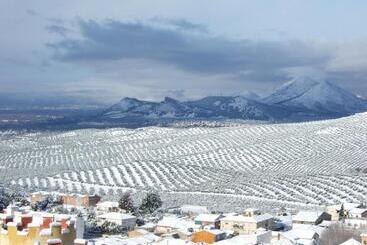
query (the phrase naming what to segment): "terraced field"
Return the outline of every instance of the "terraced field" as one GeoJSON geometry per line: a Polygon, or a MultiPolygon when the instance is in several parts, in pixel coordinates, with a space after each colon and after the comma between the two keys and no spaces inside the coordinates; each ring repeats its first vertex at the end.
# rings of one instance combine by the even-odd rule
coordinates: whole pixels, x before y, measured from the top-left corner
{"type": "Polygon", "coordinates": [[[362,173],[367,167],[367,114],[359,114],[350,117],[333,120],[304,123],[284,124],[236,124],[219,127],[168,128],[152,127],[137,129],[112,129],[98,130],[90,129],[56,133],[12,134],[4,132],[0,135],[0,181],[20,185],[30,189],[57,190],[72,192],[99,192],[103,194],[112,194],[129,189],[139,193],[143,191],[154,189],[162,193],[165,198],[178,202],[203,203],[203,201],[217,203],[217,197],[227,200],[226,205],[239,206],[238,199],[248,202],[272,202],[293,205],[322,205],[342,200],[367,202],[367,174],[362,173]]]}

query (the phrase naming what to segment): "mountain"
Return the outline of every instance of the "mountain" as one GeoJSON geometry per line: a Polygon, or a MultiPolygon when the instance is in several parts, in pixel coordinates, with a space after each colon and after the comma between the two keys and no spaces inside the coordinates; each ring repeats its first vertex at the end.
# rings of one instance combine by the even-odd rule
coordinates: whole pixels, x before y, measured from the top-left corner
{"type": "Polygon", "coordinates": [[[254,120],[277,121],[300,121],[333,118],[349,115],[359,112],[367,111],[367,101],[343,89],[328,81],[322,81],[308,77],[298,77],[286,83],[270,95],[262,99],[251,93],[245,94],[241,96],[210,96],[197,100],[181,102],[177,100],[167,97],[162,102],[152,102],[144,101],[133,98],[125,98],[105,111],[102,116],[102,120],[107,121],[111,120],[115,122],[123,121],[127,123],[135,122],[158,121],[168,119],[208,119],[212,120],[217,119],[235,119],[254,120]]]}
{"type": "Polygon", "coordinates": [[[343,89],[328,81],[322,81],[306,77],[299,77],[301,78],[296,78],[286,83],[269,96],[263,99],[262,102],[271,105],[276,105],[284,107],[291,111],[296,111],[306,113],[312,113],[320,115],[333,115],[338,116],[347,115],[367,110],[367,101],[343,89]]]}
{"type": "Polygon", "coordinates": [[[124,98],[118,103],[112,106],[103,113],[102,119],[119,120],[146,119],[146,120],[169,119],[234,119],[257,120],[279,120],[287,115],[287,111],[280,107],[279,106],[269,105],[240,96],[210,96],[199,100],[181,102],[171,98],[166,97],[162,102],[151,102],[138,100],[134,98],[124,98]]]}
{"type": "Polygon", "coordinates": [[[248,91],[243,93],[240,95],[246,98],[251,100],[255,100],[258,101],[261,97],[257,94],[253,92],[248,91]]]}

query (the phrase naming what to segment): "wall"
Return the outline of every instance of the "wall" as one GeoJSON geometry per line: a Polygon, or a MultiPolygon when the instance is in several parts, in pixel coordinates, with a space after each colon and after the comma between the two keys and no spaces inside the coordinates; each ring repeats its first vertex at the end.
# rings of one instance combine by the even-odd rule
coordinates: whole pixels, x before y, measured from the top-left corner
{"type": "Polygon", "coordinates": [[[205,231],[201,231],[194,233],[192,236],[192,242],[197,243],[202,242],[210,244],[213,244],[215,241],[215,235],[209,232],[205,231]]]}

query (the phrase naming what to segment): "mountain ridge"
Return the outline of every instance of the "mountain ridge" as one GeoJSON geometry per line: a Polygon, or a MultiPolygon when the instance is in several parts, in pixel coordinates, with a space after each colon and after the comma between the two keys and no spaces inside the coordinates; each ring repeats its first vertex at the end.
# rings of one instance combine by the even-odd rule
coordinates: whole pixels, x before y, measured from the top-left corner
{"type": "Polygon", "coordinates": [[[163,101],[157,102],[152,102],[126,97],[106,110],[102,115],[103,120],[124,120],[133,119],[148,120],[171,119],[235,119],[254,120],[277,121],[297,121],[327,118],[332,118],[350,115],[359,112],[367,111],[367,101],[347,91],[328,81],[323,81],[307,77],[298,77],[284,84],[270,95],[263,98],[254,99],[243,96],[208,96],[197,100],[185,101],[180,101],[166,96],[163,101]]]}

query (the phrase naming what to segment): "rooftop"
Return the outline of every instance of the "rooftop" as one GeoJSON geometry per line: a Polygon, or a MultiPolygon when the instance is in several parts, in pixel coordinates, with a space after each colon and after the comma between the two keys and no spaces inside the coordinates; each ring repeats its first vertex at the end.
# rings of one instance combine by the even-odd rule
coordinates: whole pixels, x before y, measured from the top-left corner
{"type": "Polygon", "coordinates": [[[198,215],[195,219],[195,221],[208,222],[214,222],[218,220],[223,216],[219,214],[202,214],[198,215]]]}
{"type": "Polygon", "coordinates": [[[292,217],[293,221],[301,221],[310,222],[314,222],[325,212],[319,211],[300,211],[294,216],[292,217]]]}
{"type": "Polygon", "coordinates": [[[265,213],[266,214],[257,215],[249,217],[241,215],[230,216],[222,218],[221,220],[225,221],[229,221],[246,222],[260,222],[274,218],[273,217],[273,216],[269,214],[265,213]]]}
{"type": "Polygon", "coordinates": [[[111,213],[106,213],[98,216],[98,218],[107,219],[118,220],[116,219],[120,220],[133,219],[137,218],[135,216],[123,213],[113,212],[109,212],[111,213]]]}

